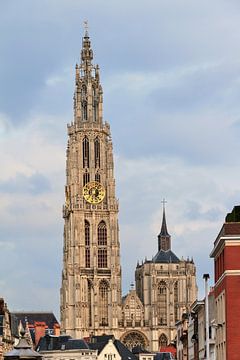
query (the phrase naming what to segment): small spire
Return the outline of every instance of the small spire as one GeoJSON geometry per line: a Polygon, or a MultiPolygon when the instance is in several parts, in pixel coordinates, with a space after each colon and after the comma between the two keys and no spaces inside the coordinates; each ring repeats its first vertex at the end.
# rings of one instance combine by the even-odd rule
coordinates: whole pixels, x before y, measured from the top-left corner
{"type": "Polygon", "coordinates": [[[165,212],[165,205],[167,202],[164,198],[161,202],[163,205],[163,214],[162,223],[161,230],[159,235],[164,236],[169,236],[167,229],[166,217],[165,212]]]}
{"type": "Polygon", "coordinates": [[[168,232],[167,227],[165,211],[165,204],[168,202],[164,199],[161,201],[163,205],[163,214],[162,221],[161,230],[158,236],[158,251],[162,250],[166,251],[171,249],[171,237],[168,232]]]}
{"type": "Polygon", "coordinates": [[[81,59],[83,64],[84,62],[86,66],[89,67],[93,58],[93,52],[91,48],[91,44],[88,32],[88,22],[86,21],[84,21],[84,36],[82,40],[82,44],[81,59]]]}

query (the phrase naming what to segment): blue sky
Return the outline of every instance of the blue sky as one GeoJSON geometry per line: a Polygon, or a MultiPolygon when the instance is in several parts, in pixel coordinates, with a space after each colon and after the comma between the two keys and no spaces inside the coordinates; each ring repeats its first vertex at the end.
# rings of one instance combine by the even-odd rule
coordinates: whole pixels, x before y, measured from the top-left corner
{"type": "Polygon", "coordinates": [[[117,192],[120,202],[120,234],[124,293],[134,279],[134,269],[138,260],[151,257],[157,252],[157,235],[160,229],[162,213],[161,200],[166,197],[168,229],[172,236],[172,248],[178,256],[193,257],[197,266],[200,297],[203,286],[202,273],[212,272],[213,265],[209,255],[214,241],[227,213],[240,201],[239,169],[240,137],[240,2],[232,0],[193,1],[189,0],[108,1],[98,0],[87,1],[73,0],[0,1],[0,197],[0,295],[4,297],[11,310],[52,310],[58,314],[61,271],[63,222],[61,212],[64,199],[66,133],[66,126],[72,119],[72,99],[74,88],[74,67],[79,60],[84,20],[88,19],[95,63],[99,63],[104,94],[104,117],[111,125],[114,146],[117,192]]]}

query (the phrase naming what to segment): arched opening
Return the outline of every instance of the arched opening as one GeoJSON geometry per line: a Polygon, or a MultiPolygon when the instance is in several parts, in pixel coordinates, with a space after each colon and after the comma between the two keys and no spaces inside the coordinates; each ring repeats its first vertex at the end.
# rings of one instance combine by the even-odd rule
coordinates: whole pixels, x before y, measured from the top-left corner
{"type": "Polygon", "coordinates": [[[163,333],[162,333],[159,338],[159,348],[161,351],[161,348],[166,347],[168,344],[168,340],[167,336],[163,333]]]}
{"type": "Polygon", "coordinates": [[[92,284],[88,279],[88,321],[90,328],[92,325],[92,289],[93,291],[92,287],[92,284]]]}
{"type": "Polygon", "coordinates": [[[95,138],[94,142],[94,146],[95,162],[95,168],[99,168],[100,166],[100,141],[98,137],[96,138],[95,138]]]}
{"type": "Polygon", "coordinates": [[[101,221],[98,226],[98,268],[107,268],[107,227],[105,222],[103,221],[101,221]]]}
{"type": "Polygon", "coordinates": [[[83,167],[85,168],[89,168],[89,141],[87,137],[85,136],[82,143],[83,162],[83,167]]]}
{"type": "Polygon", "coordinates": [[[99,285],[99,325],[102,326],[107,326],[108,324],[108,283],[104,280],[102,280],[99,285]]]}
{"type": "Polygon", "coordinates": [[[167,324],[167,287],[165,282],[163,281],[161,281],[158,286],[157,295],[158,313],[158,324],[161,326],[166,326],[167,324]]]}
{"type": "Polygon", "coordinates": [[[90,268],[90,226],[89,222],[85,220],[85,266],[86,268],[90,268]]]}
{"type": "Polygon", "coordinates": [[[146,348],[148,345],[147,340],[143,334],[137,331],[132,331],[130,332],[129,332],[121,338],[121,342],[131,351],[134,347],[138,346],[142,348],[142,349],[146,349],[146,348]]]}

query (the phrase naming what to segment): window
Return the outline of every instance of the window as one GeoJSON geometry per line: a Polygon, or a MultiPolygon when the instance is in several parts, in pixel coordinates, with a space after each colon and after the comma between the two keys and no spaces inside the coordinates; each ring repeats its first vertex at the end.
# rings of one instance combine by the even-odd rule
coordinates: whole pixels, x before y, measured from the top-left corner
{"type": "Polygon", "coordinates": [[[100,182],[101,179],[100,174],[97,172],[95,175],[95,181],[99,182],[100,184],[101,180],[100,182]]]}
{"type": "Polygon", "coordinates": [[[94,141],[94,145],[95,161],[95,168],[101,167],[100,166],[100,141],[98,137],[97,138],[96,137],[94,141]]]}
{"type": "Polygon", "coordinates": [[[99,248],[101,249],[98,249],[98,268],[107,268],[107,249],[103,248],[99,248]]]}
{"type": "Polygon", "coordinates": [[[122,340],[123,344],[131,351],[134,347],[138,346],[144,349],[148,346],[148,345],[145,339],[144,335],[139,332],[137,332],[133,331],[135,332],[130,332],[126,334],[122,340]]]}
{"type": "Polygon", "coordinates": [[[108,283],[104,280],[102,280],[99,285],[99,320],[100,326],[107,326],[108,324],[108,283]]]}
{"type": "Polygon", "coordinates": [[[90,281],[88,281],[88,311],[89,309],[88,313],[89,321],[89,326],[92,326],[92,285],[90,281]]]}
{"type": "Polygon", "coordinates": [[[84,137],[82,145],[83,151],[82,150],[83,154],[83,167],[85,168],[89,168],[89,141],[87,137],[84,137]]]}
{"type": "Polygon", "coordinates": [[[174,312],[175,322],[177,322],[178,318],[178,282],[175,282],[174,287],[174,312]]]}
{"type": "Polygon", "coordinates": [[[86,268],[90,268],[90,225],[88,221],[85,221],[85,266],[86,268]]]}
{"type": "Polygon", "coordinates": [[[107,244],[107,230],[106,225],[104,221],[101,221],[99,225],[98,226],[98,244],[99,246],[103,245],[106,246],[107,244]]]}
{"type": "Polygon", "coordinates": [[[85,186],[90,180],[90,176],[89,172],[86,171],[83,175],[83,186],[85,186]]]}
{"type": "Polygon", "coordinates": [[[93,98],[92,102],[93,106],[93,120],[96,121],[98,120],[98,103],[96,95],[96,90],[94,86],[93,89],[93,98]]]}
{"type": "Polygon", "coordinates": [[[165,282],[163,281],[162,281],[159,283],[157,295],[158,313],[158,324],[163,326],[167,325],[167,287],[165,282]]]}
{"type": "Polygon", "coordinates": [[[101,221],[98,226],[98,268],[107,268],[107,229],[106,225],[104,221],[101,221]]]}
{"type": "Polygon", "coordinates": [[[162,347],[166,347],[168,344],[168,340],[166,335],[165,334],[161,334],[159,340],[159,345],[160,351],[162,347]]]}
{"type": "Polygon", "coordinates": [[[87,121],[87,90],[86,85],[83,85],[82,88],[81,92],[82,98],[82,119],[83,121],[87,121]]]}

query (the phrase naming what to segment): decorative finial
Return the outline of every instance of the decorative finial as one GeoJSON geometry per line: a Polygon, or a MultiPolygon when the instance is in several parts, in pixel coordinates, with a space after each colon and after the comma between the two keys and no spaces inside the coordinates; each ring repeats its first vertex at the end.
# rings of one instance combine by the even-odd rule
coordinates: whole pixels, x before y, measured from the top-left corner
{"type": "Polygon", "coordinates": [[[85,36],[88,36],[88,29],[89,29],[88,25],[88,21],[86,19],[84,22],[85,36]]]}

